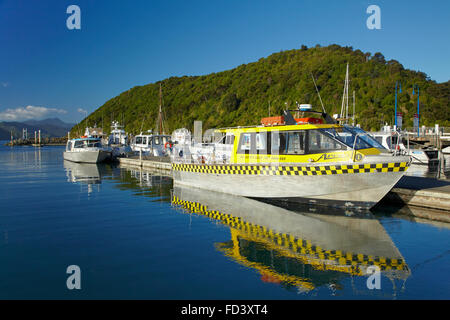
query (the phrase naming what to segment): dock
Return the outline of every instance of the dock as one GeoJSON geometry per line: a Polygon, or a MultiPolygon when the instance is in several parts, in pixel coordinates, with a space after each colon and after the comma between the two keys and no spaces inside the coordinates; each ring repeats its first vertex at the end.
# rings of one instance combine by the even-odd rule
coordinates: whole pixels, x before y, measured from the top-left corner
{"type": "Polygon", "coordinates": [[[440,180],[429,178],[407,176],[403,176],[402,178],[382,201],[398,205],[406,205],[413,208],[422,208],[427,210],[410,210],[409,214],[417,217],[446,222],[450,222],[450,181],[446,180],[440,180]]]}
{"type": "Polygon", "coordinates": [[[133,157],[121,158],[117,158],[116,161],[121,165],[135,167],[135,168],[154,169],[169,171],[170,172],[172,168],[171,162],[169,157],[160,157],[146,156],[141,158],[135,156],[133,157]]]}

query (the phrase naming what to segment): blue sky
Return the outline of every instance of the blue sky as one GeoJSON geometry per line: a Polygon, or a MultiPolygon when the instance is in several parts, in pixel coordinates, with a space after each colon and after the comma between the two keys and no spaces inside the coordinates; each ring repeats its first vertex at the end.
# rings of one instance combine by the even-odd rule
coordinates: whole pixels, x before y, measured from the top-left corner
{"type": "Polygon", "coordinates": [[[15,118],[41,118],[57,116],[66,121],[75,122],[85,117],[83,111],[92,112],[109,99],[134,86],[154,82],[171,76],[200,75],[224,70],[265,57],[275,52],[297,48],[304,44],[308,46],[338,44],[373,53],[382,52],[387,59],[396,59],[407,68],[424,72],[438,82],[448,81],[450,77],[450,46],[449,35],[450,1],[443,0],[425,1],[361,1],[357,0],[325,1],[316,0],[278,1],[213,0],[205,1],[156,1],[42,0],[36,1],[0,0],[0,121],[15,118]],[[381,30],[370,30],[366,27],[367,7],[373,3],[381,8],[381,30]],[[74,4],[81,8],[81,30],[70,30],[66,27],[67,7],[74,4]]]}

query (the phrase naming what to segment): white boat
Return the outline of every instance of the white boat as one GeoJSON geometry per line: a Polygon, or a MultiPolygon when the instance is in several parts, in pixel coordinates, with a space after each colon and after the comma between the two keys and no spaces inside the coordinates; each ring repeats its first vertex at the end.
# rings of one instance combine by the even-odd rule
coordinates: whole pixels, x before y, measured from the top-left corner
{"type": "Polygon", "coordinates": [[[112,128],[111,133],[108,138],[107,145],[111,148],[112,156],[115,157],[125,157],[133,153],[133,151],[129,144],[128,136],[122,126],[117,121],[113,121],[111,127],[112,128]]]}
{"type": "Polygon", "coordinates": [[[417,164],[427,164],[427,165],[431,164],[436,163],[439,161],[438,154],[439,151],[435,148],[431,147],[430,148],[416,149],[409,149],[408,154],[412,156],[412,163],[417,164]]]}
{"type": "Polygon", "coordinates": [[[83,163],[97,163],[105,161],[111,157],[111,151],[110,151],[102,146],[100,138],[84,137],[72,139],[67,142],[66,149],[63,153],[64,160],[83,163]]]}
{"type": "Polygon", "coordinates": [[[417,148],[407,148],[402,141],[402,136],[399,132],[395,131],[391,131],[389,127],[385,126],[382,131],[378,132],[373,132],[369,134],[374,138],[384,147],[389,150],[394,154],[408,155],[412,157],[412,164],[424,164],[428,165],[438,161],[438,150],[432,147],[416,149],[417,148]]]}
{"type": "Polygon", "coordinates": [[[142,133],[134,137],[133,141],[131,144],[131,149],[136,153],[142,152],[143,155],[160,156],[167,156],[171,147],[171,136],[164,134],[153,134],[150,129],[146,135],[142,133]]]}
{"type": "Polygon", "coordinates": [[[406,148],[402,142],[398,133],[394,131],[395,132],[376,132],[370,133],[381,145],[392,152],[397,152],[406,150],[406,148]]]}

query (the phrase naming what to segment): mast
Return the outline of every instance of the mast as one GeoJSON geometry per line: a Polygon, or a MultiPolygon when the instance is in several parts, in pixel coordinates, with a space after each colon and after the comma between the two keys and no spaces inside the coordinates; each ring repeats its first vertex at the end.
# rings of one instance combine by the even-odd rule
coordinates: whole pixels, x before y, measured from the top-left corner
{"type": "Polygon", "coordinates": [[[348,98],[349,78],[349,63],[347,63],[346,74],[344,86],[343,96],[342,99],[341,112],[340,116],[342,121],[343,122],[347,123],[348,119],[348,98]]]}
{"type": "Polygon", "coordinates": [[[160,82],[159,95],[159,127],[159,134],[162,134],[162,87],[160,82]]]}
{"type": "Polygon", "coordinates": [[[353,113],[352,122],[352,126],[355,126],[355,92],[353,89],[353,113]]]}

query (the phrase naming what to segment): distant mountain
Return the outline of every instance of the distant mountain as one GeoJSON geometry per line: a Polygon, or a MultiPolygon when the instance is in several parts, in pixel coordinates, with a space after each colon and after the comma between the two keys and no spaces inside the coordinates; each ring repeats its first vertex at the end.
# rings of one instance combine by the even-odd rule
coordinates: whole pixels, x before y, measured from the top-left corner
{"type": "Polygon", "coordinates": [[[29,120],[22,122],[0,122],[0,140],[9,140],[11,136],[11,130],[14,137],[22,137],[22,131],[24,128],[27,129],[28,137],[34,137],[34,132],[41,130],[41,137],[61,137],[66,135],[68,131],[70,131],[74,124],[66,123],[58,118],[48,118],[50,119],[38,120],[29,120]]]}
{"type": "Polygon", "coordinates": [[[47,118],[49,119],[39,120],[28,120],[23,122],[23,123],[35,126],[51,126],[65,128],[71,128],[76,124],[66,123],[64,122],[58,118],[47,118]]]}

